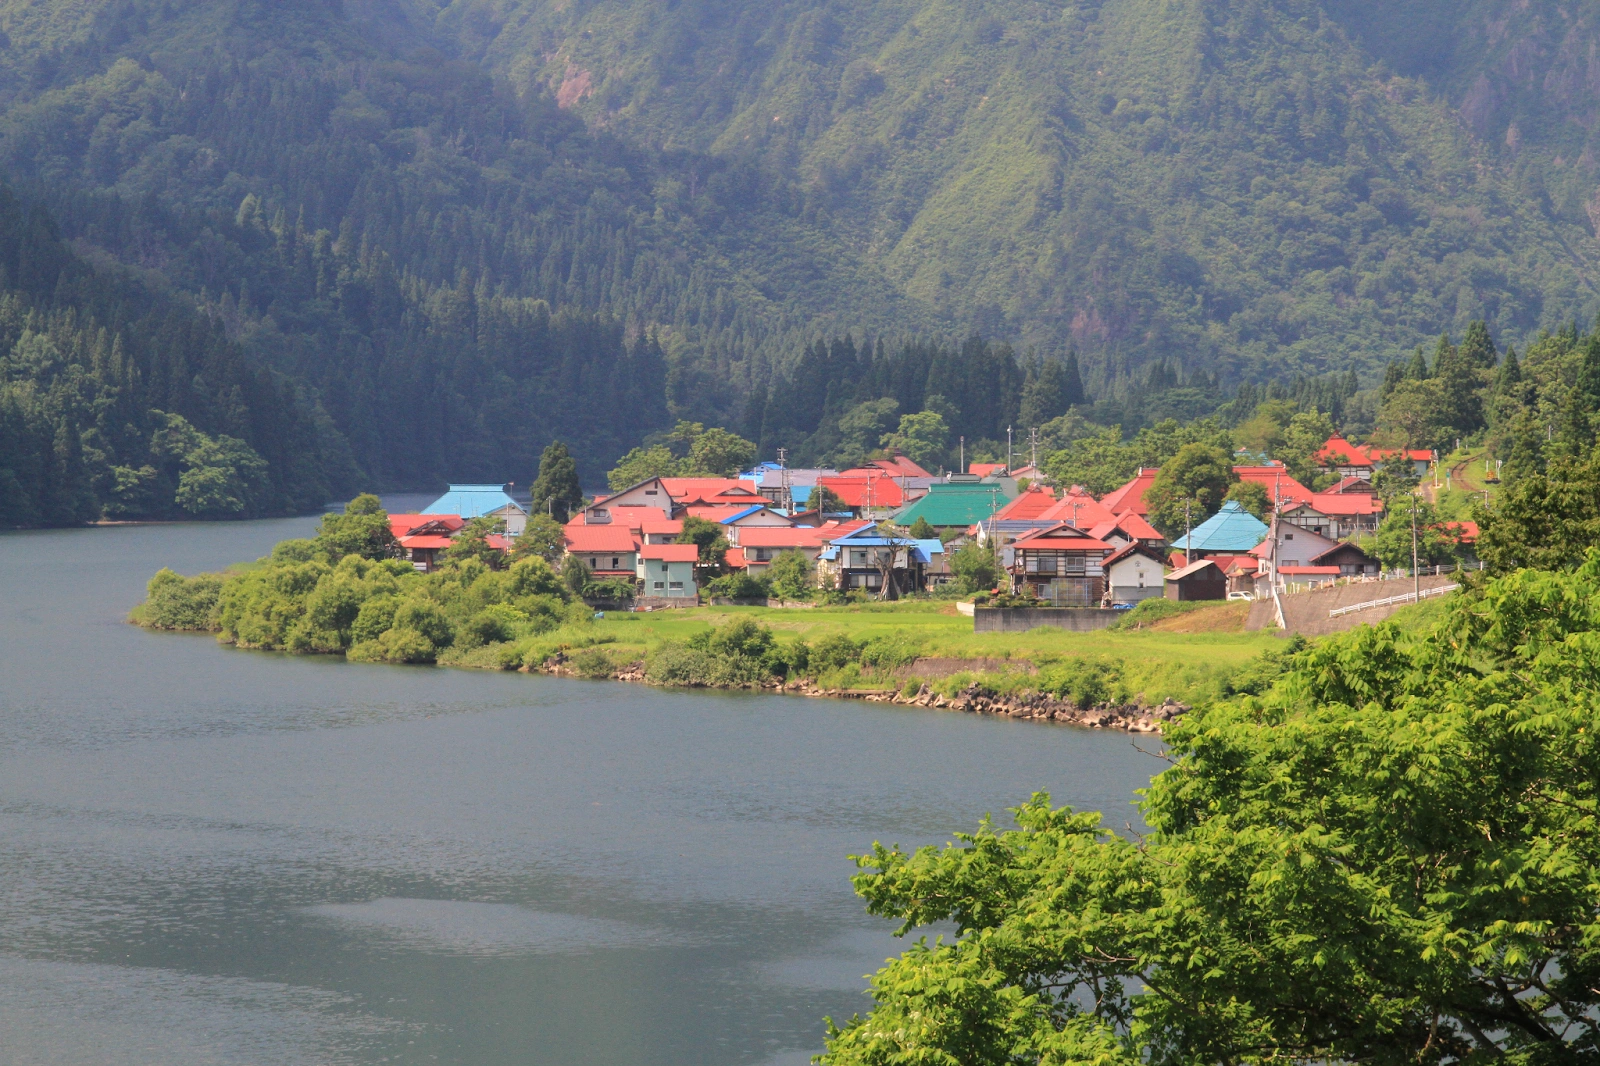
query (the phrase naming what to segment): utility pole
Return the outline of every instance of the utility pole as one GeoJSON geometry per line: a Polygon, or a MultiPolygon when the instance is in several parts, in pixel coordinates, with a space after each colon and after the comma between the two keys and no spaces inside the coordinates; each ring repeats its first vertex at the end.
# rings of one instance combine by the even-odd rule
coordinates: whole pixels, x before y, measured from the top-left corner
{"type": "Polygon", "coordinates": [[[1186,567],[1193,562],[1192,555],[1192,533],[1190,511],[1191,501],[1186,498],[1185,503],[1185,521],[1186,525],[1185,548],[1184,554],[1186,567]]]}
{"type": "Polygon", "coordinates": [[[786,511],[793,512],[792,488],[788,469],[786,465],[787,449],[781,447],[776,450],[780,471],[780,499],[786,511]]]}
{"type": "Polygon", "coordinates": [[[1413,562],[1414,602],[1420,603],[1420,576],[1418,564],[1417,510],[1416,495],[1413,493],[1411,509],[1411,529],[1413,562]]]}
{"type": "Polygon", "coordinates": [[[1031,457],[1031,465],[1036,472],[1038,468],[1037,449],[1038,445],[1037,438],[1037,428],[1030,428],[1031,457]]]}
{"type": "Polygon", "coordinates": [[[964,475],[966,471],[964,453],[964,434],[960,438],[960,446],[959,473],[964,475]]]}
{"type": "Polygon", "coordinates": [[[1006,471],[1009,476],[1011,471],[1013,462],[1013,448],[1012,444],[1013,434],[1013,427],[1008,425],[1007,432],[1007,460],[1006,471]]]}

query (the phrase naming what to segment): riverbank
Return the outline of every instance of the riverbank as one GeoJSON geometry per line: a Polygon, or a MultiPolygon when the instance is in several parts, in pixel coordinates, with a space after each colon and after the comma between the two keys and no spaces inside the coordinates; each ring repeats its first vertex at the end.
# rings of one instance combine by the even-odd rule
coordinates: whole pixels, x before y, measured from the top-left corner
{"type": "MultiPolygon", "coordinates": [[[[1192,708],[1169,697],[1159,705],[1104,703],[1089,707],[1039,691],[1024,689],[1007,696],[979,680],[971,680],[947,694],[932,681],[910,682],[902,689],[828,688],[809,680],[738,686],[812,698],[843,699],[908,706],[1140,733],[1158,732],[1163,722],[1172,721],[1192,708]]],[[[565,656],[558,656],[537,667],[523,668],[528,672],[595,679],[595,675],[574,668],[565,656]]],[[[625,664],[604,680],[650,685],[647,659],[625,664]]],[[[957,673],[971,677],[970,671],[948,671],[948,661],[918,660],[910,670],[931,666],[947,678],[957,673]]]]}

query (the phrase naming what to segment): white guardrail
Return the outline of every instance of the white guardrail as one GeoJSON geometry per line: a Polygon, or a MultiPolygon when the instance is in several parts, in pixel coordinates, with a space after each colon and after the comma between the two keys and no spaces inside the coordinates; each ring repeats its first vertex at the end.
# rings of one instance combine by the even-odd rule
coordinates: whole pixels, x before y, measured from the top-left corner
{"type": "MultiPolygon", "coordinates": [[[[1329,617],[1333,618],[1362,611],[1399,604],[1416,602],[1419,598],[1419,594],[1414,592],[1330,610],[1329,617]]],[[[1446,594],[1459,588],[1459,584],[1454,583],[1420,591],[1422,599],[1446,594]]]]}

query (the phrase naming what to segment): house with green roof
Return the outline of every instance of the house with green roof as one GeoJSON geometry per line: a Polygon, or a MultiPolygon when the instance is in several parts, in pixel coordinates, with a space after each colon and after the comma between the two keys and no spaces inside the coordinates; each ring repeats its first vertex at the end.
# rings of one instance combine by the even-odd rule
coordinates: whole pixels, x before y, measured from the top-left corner
{"type": "Polygon", "coordinates": [[[936,528],[966,528],[985,520],[1011,500],[1016,494],[1004,481],[970,479],[931,484],[925,495],[909,504],[894,515],[893,519],[898,525],[911,526],[921,517],[936,528]]]}

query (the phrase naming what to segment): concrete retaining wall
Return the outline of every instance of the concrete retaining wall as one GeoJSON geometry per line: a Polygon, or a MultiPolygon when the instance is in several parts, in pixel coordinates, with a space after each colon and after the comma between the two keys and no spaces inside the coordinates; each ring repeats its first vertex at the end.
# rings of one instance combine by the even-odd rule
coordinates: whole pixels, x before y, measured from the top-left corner
{"type": "MultiPolygon", "coordinates": [[[[1289,633],[1316,636],[1350,630],[1360,625],[1382,621],[1409,603],[1395,604],[1331,618],[1328,613],[1332,610],[1405,594],[1413,590],[1413,580],[1409,577],[1382,581],[1360,582],[1281,597],[1289,633]]],[[[1246,626],[1247,631],[1272,627],[1274,617],[1271,599],[1254,601],[1246,626]]],[[[1426,590],[1458,582],[1460,574],[1451,574],[1423,576],[1420,580],[1421,589],[1426,590]]]]}
{"type": "Polygon", "coordinates": [[[1106,628],[1128,612],[1118,610],[1094,608],[1004,608],[976,607],[974,614],[974,632],[1023,632],[1042,626],[1054,627],[1077,632],[1087,632],[1106,628]]]}

